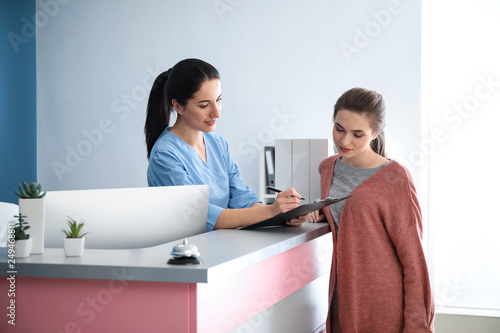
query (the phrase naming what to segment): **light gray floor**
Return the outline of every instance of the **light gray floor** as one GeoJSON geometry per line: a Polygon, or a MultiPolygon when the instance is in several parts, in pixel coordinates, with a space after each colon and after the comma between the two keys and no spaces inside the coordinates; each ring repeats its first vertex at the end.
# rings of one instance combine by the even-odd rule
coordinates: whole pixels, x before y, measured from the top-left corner
{"type": "Polygon", "coordinates": [[[500,318],[490,317],[466,316],[455,315],[437,314],[435,320],[435,332],[438,333],[500,333],[500,318]]]}
{"type": "MultiPolygon", "coordinates": [[[[326,320],[326,311],[320,310],[316,316],[310,315],[314,302],[312,295],[319,295],[319,303],[326,303],[326,297],[321,300],[322,286],[325,287],[325,281],[320,281],[326,277],[324,276],[314,281],[316,282],[291,295],[279,302],[274,306],[262,312],[241,325],[233,329],[228,333],[292,333],[315,332],[310,327],[316,327],[317,323],[326,320]],[[307,299],[307,304],[303,301],[307,299]]],[[[490,317],[469,316],[437,314],[435,320],[435,333],[500,333],[500,318],[490,317]]]]}

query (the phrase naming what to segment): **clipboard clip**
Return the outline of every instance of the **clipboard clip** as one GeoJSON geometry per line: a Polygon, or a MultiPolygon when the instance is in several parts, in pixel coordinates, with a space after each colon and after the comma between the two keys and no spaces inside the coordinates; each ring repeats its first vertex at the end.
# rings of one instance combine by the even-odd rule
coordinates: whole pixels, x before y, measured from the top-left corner
{"type": "MultiPolygon", "coordinates": [[[[325,202],[331,201],[334,200],[338,200],[339,198],[335,197],[331,197],[329,196],[323,199],[319,199],[319,198],[314,201],[314,203],[325,202]]],[[[342,198],[339,199],[341,199],[344,200],[349,198],[353,196],[354,195],[350,195],[342,198]]]]}

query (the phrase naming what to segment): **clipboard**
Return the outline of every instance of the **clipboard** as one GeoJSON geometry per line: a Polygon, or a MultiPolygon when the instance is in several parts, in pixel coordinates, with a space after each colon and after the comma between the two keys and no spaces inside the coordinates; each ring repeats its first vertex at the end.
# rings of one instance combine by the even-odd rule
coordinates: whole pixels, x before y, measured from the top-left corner
{"type": "Polygon", "coordinates": [[[334,198],[328,197],[318,202],[307,204],[301,205],[289,211],[280,213],[275,216],[248,226],[243,227],[238,230],[248,230],[258,228],[277,226],[282,225],[286,225],[286,222],[292,219],[312,212],[328,206],[335,203],[345,200],[351,196],[351,195],[339,198],[334,198]]]}

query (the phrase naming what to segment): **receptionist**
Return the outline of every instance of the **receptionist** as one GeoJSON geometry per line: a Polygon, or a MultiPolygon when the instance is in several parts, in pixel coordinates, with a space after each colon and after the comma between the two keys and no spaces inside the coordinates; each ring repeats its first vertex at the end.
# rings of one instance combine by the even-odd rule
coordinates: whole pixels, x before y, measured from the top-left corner
{"type": "MultiPolygon", "coordinates": [[[[228,144],[222,136],[214,132],[217,120],[221,115],[221,105],[222,97],[219,73],[213,66],[199,59],[184,59],[156,78],[149,96],[145,126],[145,133],[149,163],[147,177],[149,186],[192,185],[207,184],[210,190],[207,223],[207,231],[220,228],[236,228],[252,224],[271,217],[277,214],[298,207],[301,195],[292,188],[282,191],[272,205],[264,205],[257,197],[255,191],[245,184],[228,148],[228,144]],[[176,111],[177,117],[173,126],[169,126],[170,114],[176,111]]],[[[289,221],[288,225],[299,226],[310,216],[306,215],[289,221]]]]}

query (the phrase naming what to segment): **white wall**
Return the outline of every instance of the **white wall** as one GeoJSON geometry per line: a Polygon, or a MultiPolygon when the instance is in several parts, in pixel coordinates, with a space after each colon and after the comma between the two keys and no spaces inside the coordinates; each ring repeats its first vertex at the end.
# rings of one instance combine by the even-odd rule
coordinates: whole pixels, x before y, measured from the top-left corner
{"type": "Polygon", "coordinates": [[[275,138],[331,138],[333,104],[342,92],[356,85],[377,90],[384,95],[389,109],[388,130],[390,157],[403,160],[409,165],[418,181],[418,166],[408,162],[408,156],[420,146],[420,1],[414,1],[296,1],[282,0],[268,1],[218,0],[214,1],[116,0],[59,1],[64,4],[47,8],[45,0],[38,0],[37,66],[38,120],[38,178],[48,190],[145,186],[147,162],[143,131],[147,98],[154,77],[186,57],[199,57],[218,67],[222,77],[223,101],[222,116],[216,130],[226,138],[247,183],[258,191],[258,145],[272,144],[275,138]]]}

